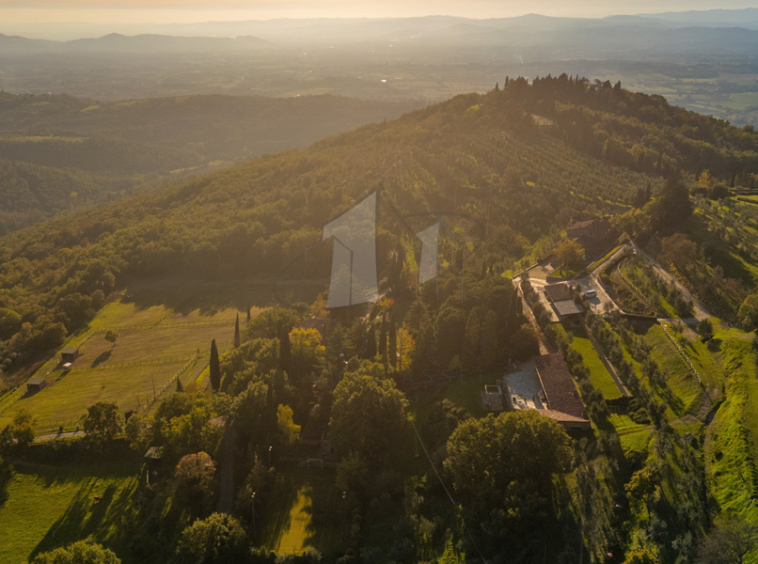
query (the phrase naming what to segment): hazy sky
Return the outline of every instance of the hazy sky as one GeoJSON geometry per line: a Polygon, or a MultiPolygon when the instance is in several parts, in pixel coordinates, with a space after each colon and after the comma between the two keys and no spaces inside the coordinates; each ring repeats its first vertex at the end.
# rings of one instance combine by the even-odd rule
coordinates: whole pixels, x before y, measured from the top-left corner
{"type": "Polygon", "coordinates": [[[329,0],[223,0],[215,2],[207,0],[0,0],[0,23],[62,22],[123,23],[181,23],[249,19],[265,19],[281,17],[354,17],[358,16],[383,17],[443,14],[480,18],[513,16],[531,13],[560,16],[597,17],[615,14],[626,14],[718,8],[742,8],[758,6],[756,0],[549,0],[434,0],[329,0]]]}

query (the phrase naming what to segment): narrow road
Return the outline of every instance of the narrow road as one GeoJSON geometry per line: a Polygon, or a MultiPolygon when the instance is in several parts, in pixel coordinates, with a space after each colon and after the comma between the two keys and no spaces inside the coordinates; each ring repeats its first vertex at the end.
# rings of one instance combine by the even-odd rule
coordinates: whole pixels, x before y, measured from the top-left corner
{"type": "Polygon", "coordinates": [[[600,264],[588,275],[582,278],[573,280],[572,282],[579,285],[585,292],[588,290],[595,290],[597,296],[588,300],[592,308],[595,313],[602,313],[605,311],[618,310],[620,309],[607,293],[603,285],[599,280],[598,273],[610,263],[618,259],[624,254],[630,252],[630,246],[623,245],[607,259],[600,264]]]}
{"type": "Polygon", "coordinates": [[[547,342],[544,341],[542,333],[530,307],[523,295],[519,283],[517,286],[517,291],[519,296],[522,300],[524,306],[524,310],[531,323],[537,332],[540,355],[545,355],[554,352],[549,346],[547,342]]]}

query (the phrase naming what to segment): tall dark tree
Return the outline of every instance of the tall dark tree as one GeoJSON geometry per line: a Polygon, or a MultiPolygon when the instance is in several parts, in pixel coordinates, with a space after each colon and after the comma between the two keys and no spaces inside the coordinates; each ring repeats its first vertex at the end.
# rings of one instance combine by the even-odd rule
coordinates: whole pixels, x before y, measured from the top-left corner
{"type": "Polygon", "coordinates": [[[0,433],[0,455],[7,456],[15,455],[24,451],[33,443],[35,437],[34,428],[34,419],[25,409],[21,409],[15,416],[12,423],[6,426],[0,433]]]}
{"type": "Polygon", "coordinates": [[[218,352],[215,339],[211,343],[210,359],[209,366],[210,379],[213,390],[219,390],[221,382],[221,376],[219,358],[218,352]]]}
{"type": "Polygon", "coordinates": [[[237,314],[235,323],[234,342],[234,347],[237,348],[239,347],[241,343],[241,339],[239,321],[239,314],[237,314]]]}
{"type": "Polygon", "coordinates": [[[387,354],[387,329],[386,316],[382,316],[382,321],[380,333],[378,354],[383,357],[387,354]]]}
{"type": "Polygon", "coordinates": [[[572,442],[560,424],[533,411],[526,410],[464,420],[458,425],[447,443],[447,456],[444,466],[468,518],[480,525],[473,534],[481,539],[480,547],[484,552],[497,553],[500,547],[508,544],[529,547],[533,550],[542,550],[545,544],[536,531],[543,530],[551,522],[550,509],[554,474],[566,472],[571,468],[572,442]],[[491,448],[480,448],[484,443],[491,448]]]}
{"type": "Polygon", "coordinates": [[[341,380],[334,390],[334,401],[331,413],[330,430],[330,440],[340,456],[345,457],[352,453],[357,454],[367,462],[369,468],[374,470],[393,468],[400,468],[407,457],[412,439],[411,429],[408,418],[408,403],[403,393],[397,388],[393,379],[380,380],[371,375],[360,370],[341,380]]]}
{"type": "Polygon", "coordinates": [[[390,311],[390,317],[388,331],[388,355],[390,364],[395,367],[397,363],[397,330],[394,315],[390,311]]]}
{"type": "Polygon", "coordinates": [[[372,323],[368,331],[367,340],[366,355],[368,359],[372,359],[376,357],[377,353],[376,332],[374,327],[372,323]]]}
{"type": "Polygon", "coordinates": [[[731,515],[727,515],[718,520],[713,529],[701,540],[698,551],[698,564],[740,564],[754,561],[748,558],[751,554],[755,556],[754,552],[758,544],[758,526],[754,523],[749,523],[738,517],[731,515]]]}
{"type": "Polygon", "coordinates": [[[218,564],[232,562],[250,562],[250,548],[247,534],[237,519],[229,515],[216,512],[204,520],[198,520],[183,530],[176,549],[176,562],[193,562],[207,564],[218,564]]]}
{"type": "Polygon", "coordinates": [[[688,189],[679,173],[674,173],[668,177],[664,186],[660,202],[660,209],[656,219],[658,228],[670,231],[672,227],[676,226],[680,224],[691,216],[693,211],[693,207],[688,189]]]}
{"type": "Polygon", "coordinates": [[[251,321],[251,309],[249,304],[248,302],[247,309],[247,323],[249,324],[251,321]]]}
{"type": "Polygon", "coordinates": [[[705,318],[699,322],[697,328],[697,332],[701,339],[703,343],[710,341],[714,336],[714,330],[713,325],[709,318],[705,318]]]}
{"type": "Polygon", "coordinates": [[[87,414],[84,419],[83,424],[83,429],[88,439],[92,442],[101,446],[107,446],[121,430],[121,422],[118,413],[118,406],[114,403],[98,402],[87,408],[87,414]]]}

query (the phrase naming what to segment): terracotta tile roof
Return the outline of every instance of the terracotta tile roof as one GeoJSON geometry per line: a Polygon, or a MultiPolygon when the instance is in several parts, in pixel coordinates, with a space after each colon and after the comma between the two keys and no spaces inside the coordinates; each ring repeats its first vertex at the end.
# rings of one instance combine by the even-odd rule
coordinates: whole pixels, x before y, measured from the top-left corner
{"type": "Polygon", "coordinates": [[[573,293],[571,287],[565,282],[556,284],[552,284],[545,286],[545,292],[549,299],[554,302],[569,300],[573,299],[573,293]]]}
{"type": "Polygon", "coordinates": [[[554,302],[553,306],[561,317],[565,317],[570,315],[574,315],[583,312],[583,308],[581,304],[577,304],[572,300],[562,300],[564,301],[554,302]]]}
{"type": "Polygon", "coordinates": [[[537,410],[538,413],[562,423],[586,423],[589,427],[590,425],[589,421],[585,418],[576,417],[565,413],[548,409],[544,409],[542,410],[537,410]]]}
{"type": "Polygon", "coordinates": [[[560,352],[551,354],[535,357],[535,363],[540,381],[546,396],[549,410],[560,412],[579,419],[587,419],[586,410],[566,364],[560,352]]]}

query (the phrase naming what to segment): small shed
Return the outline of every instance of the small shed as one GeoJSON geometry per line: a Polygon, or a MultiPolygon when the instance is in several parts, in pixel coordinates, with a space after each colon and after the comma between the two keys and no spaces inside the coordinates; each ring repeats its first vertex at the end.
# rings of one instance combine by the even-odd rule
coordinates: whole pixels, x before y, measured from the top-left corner
{"type": "Polygon", "coordinates": [[[164,451],[164,447],[160,446],[151,446],[147,451],[144,457],[149,462],[157,462],[161,460],[164,451]]]}
{"type": "Polygon", "coordinates": [[[61,351],[61,363],[72,363],[79,355],[79,348],[69,347],[71,348],[66,348],[61,351]]]}
{"type": "Polygon", "coordinates": [[[30,379],[27,383],[27,388],[28,392],[35,393],[42,389],[46,386],[46,382],[45,378],[41,377],[35,377],[30,379]]]}
{"type": "Polygon", "coordinates": [[[151,446],[147,451],[144,456],[146,463],[145,475],[147,484],[149,485],[151,480],[151,474],[153,478],[157,478],[160,471],[161,462],[164,451],[164,446],[151,446]]]}

